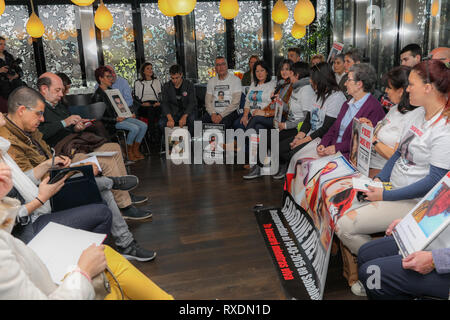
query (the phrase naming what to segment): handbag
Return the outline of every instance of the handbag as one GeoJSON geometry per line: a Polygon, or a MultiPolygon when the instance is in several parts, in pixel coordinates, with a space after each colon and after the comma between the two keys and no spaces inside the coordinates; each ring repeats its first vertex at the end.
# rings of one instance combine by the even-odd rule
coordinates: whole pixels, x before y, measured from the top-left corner
{"type": "Polygon", "coordinates": [[[82,174],[78,174],[66,180],[64,185],[59,192],[54,195],[50,200],[53,212],[65,210],[85,205],[99,203],[103,203],[101,195],[94,177],[93,170],[91,165],[84,165],[71,168],[59,169],[50,171],[50,179],[54,178],[62,170],[72,171],[77,170],[82,174]],[[82,196],[73,196],[75,195],[84,195],[82,196]]]}
{"type": "Polygon", "coordinates": [[[106,267],[105,271],[102,272],[98,275],[92,279],[92,284],[94,288],[95,294],[95,300],[104,300],[107,295],[111,293],[111,287],[108,279],[105,273],[109,273],[111,277],[116,284],[121,294],[121,300],[124,300],[124,295],[123,290],[120,285],[120,284],[117,279],[109,268],[110,267],[106,267]]]}

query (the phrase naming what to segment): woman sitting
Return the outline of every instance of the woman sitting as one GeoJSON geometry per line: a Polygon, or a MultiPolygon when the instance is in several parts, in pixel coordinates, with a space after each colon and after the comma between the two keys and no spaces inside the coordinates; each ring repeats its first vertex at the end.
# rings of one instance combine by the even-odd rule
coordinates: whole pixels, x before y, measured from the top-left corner
{"type": "MultiPolygon", "coordinates": [[[[369,191],[365,192],[365,199],[371,202],[367,205],[348,212],[337,221],[336,228],[336,233],[341,241],[355,256],[361,246],[371,240],[371,234],[384,231],[394,219],[403,218],[417,203],[450,169],[450,147],[450,132],[449,115],[450,105],[448,101],[448,97],[450,90],[450,70],[441,61],[435,60],[420,62],[411,71],[408,79],[409,83],[408,90],[411,105],[424,106],[411,111],[403,131],[398,148],[376,177],[375,181],[388,182],[392,183],[392,191],[381,188],[368,187],[369,191]]],[[[354,293],[361,292],[362,287],[361,283],[357,282],[351,287],[354,293]]]]}
{"type": "Polygon", "coordinates": [[[350,101],[343,104],[335,122],[323,137],[317,149],[318,156],[328,156],[340,152],[348,159],[349,157],[353,118],[365,118],[370,120],[373,124],[377,124],[380,120],[384,118],[385,114],[383,109],[377,100],[370,94],[374,89],[376,82],[376,74],[374,68],[368,64],[355,64],[350,69],[346,83],[347,93],[353,97],[350,101]]]}
{"type": "MultiPolygon", "coordinates": [[[[140,145],[147,131],[147,124],[141,121],[136,119],[134,113],[130,118],[119,117],[108,96],[105,91],[111,89],[113,77],[109,68],[103,66],[95,69],[95,76],[99,86],[92,96],[91,103],[104,102],[107,106],[102,119],[110,135],[114,136],[116,129],[119,129],[128,131],[126,142],[128,146],[128,151],[127,158],[132,161],[140,160],[145,158],[139,150],[140,145]]],[[[122,103],[119,96],[117,101],[115,101],[119,108],[122,103]]],[[[122,107],[125,113],[126,109],[122,107]]]]}
{"type": "Polygon", "coordinates": [[[311,68],[311,85],[315,92],[315,96],[312,97],[312,100],[306,96],[301,97],[305,100],[304,104],[307,113],[299,132],[290,143],[289,149],[284,147],[280,149],[280,162],[289,163],[294,154],[301,156],[301,149],[312,141],[317,146],[320,140],[328,131],[334,123],[346,99],[344,94],[340,91],[331,68],[327,63],[320,63],[311,68]]]}
{"type": "MultiPolygon", "coordinates": [[[[370,171],[369,176],[372,177],[379,173],[387,161],[394,153],[397,148],[401,133],[404,126],[407,122],[409,112],[417,108],[409,104],[409,95],[406,91],[408,84],[408,78],[411,68],[406,66],[401,66],[393,68],[385,76],[387,83],[385,91],[389,99],[394,105],[390,110],[382,121],[375,127],[372,144],[372,154],[370,160],[370,171]]],[[[372,127],[374,126],[369,119],[364,118],[360,118],[360,123],[365,123],[372,127]]]]}
{"type": "Polygon", "coordinates": [[[149,62],[145,62],[141,67],[139,73],[140,77],[134,84],[134,98],[138,101],[139,107],[137,113],[139,117],[147,118],[150,136],[159,139],[161,135],[158,124],[161,113],[160,99],[161,93],[161,84],[153,72],[153,65],[149,62]]]}
{"type": "Polygon", "coordinates": [[[113,279],[110,274],[106,273],[111,289],[110,293],[106,295],[105,299],[110,300],[122,299],[121,288],[123,292],[123,298],[140,300],[149,299],[153,300],[158,299],[170,300],[174,298],[165,292],[138,270],[128,261],[110,247],[101,245],[100,246],[92,245],[84,250],[79,258],[76,266],[72,267],[68,266],[68,272],[59,286],[55,285],[46,266],[33,250],[10,234],[16,220],[17,214],[21,207],[19,201],[4,197],[13,186],[10,168],[1,163],[0,174],[0,212],[0,267],[2,271],[0,275],[0,300],[9,300],[24,299],[28,300],[47,299],[67,300],[84,299],[94,299],[96,293],[92,284],[92,279],[104,271],[107,266],[115,276],[119,285],[113,279]]]}

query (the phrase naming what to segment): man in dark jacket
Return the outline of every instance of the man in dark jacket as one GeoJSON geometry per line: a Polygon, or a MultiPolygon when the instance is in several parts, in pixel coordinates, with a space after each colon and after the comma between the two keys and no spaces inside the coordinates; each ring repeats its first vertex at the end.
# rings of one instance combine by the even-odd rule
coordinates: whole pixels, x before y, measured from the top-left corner
{"type": "Polygon", "coordinates": [[[183,78],[183,73],[180,65],[172,65],[169,70],[171,80],[164,84],[161,94],[162,96],[161,106],[163,115],[160,121],[160,126],[164,132],[165,126],[172,128],[178,125],[181,128],[187,125],[191,136],[193,136],[194,122],[196,117],[197,103],[194,86],[192,82],[183,78]]]}

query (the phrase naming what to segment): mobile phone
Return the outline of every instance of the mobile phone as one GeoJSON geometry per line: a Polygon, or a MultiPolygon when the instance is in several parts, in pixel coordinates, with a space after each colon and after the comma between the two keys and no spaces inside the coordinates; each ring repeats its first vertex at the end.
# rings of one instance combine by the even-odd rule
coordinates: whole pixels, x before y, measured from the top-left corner
{"type": "Polygon", "coordinates": [[[49,180],[48,184],[53,184],[59,181],[65,177],[69,178],[74,175],[78,173],[82,173],[78,170],[70,170],[69,168],[65,168],[61,170],[54,176],[54,177],[49,180]]]}
{"type": "Polygon", "coordinates": [[[357,200],[360,202],[366,201],[367,194],[366,196],[365,193],[361,191],[358,191],[357,194],[357,200]]]}

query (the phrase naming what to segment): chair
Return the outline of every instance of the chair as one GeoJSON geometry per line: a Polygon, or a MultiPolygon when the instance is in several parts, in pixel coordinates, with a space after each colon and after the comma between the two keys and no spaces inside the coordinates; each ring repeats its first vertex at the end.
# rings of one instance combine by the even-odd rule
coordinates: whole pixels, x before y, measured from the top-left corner
{"type": "Polygon", "coordinates": [[[88,94],[77,94],[67,95],[64,97],[69,106],[83,106],[88,105],[91,101],[92,94],[90,93],[88,94]]]}
{"type": "MultiPolygon", "coordinates": [[[[116,131],[115,136],[120,145],[123,145],[125,149],[125,156],[127,161],[131,161],[128,158],[128,146],[126,142],[127,136],[127,131],[122,129],[116,129],[116,131]]],[[[147,141],[147,137],[145,136],[144,135],[143,141],[147,151],[146,155],[150,155],[150,149],[147,141]]]]}

